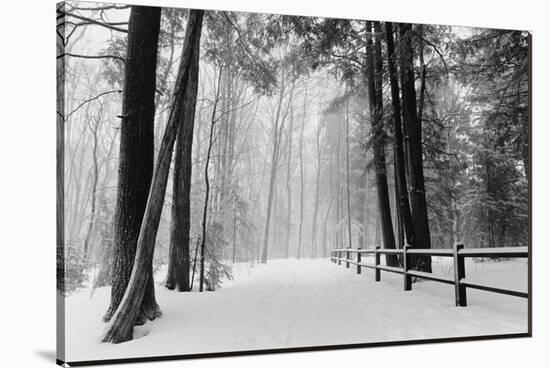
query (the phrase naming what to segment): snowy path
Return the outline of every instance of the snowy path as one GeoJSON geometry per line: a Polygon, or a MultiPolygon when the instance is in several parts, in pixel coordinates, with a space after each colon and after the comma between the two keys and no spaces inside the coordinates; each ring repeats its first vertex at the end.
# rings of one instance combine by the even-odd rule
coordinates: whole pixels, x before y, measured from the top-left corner
{"type": "MultiPolygon", "coordinates": [[[[67,298],[67,361],[144,356],[150,356],[341,344],[527,332],[527,300],[468,289],[468,308],[454,307],[454,290],[453,286],[431,282],[414,283],[412,292],[402,291],[402,279],[397,275],[382,273],[382,282],[375,283],[372,269],[358,276],[353,270],[331,263],[326,259],[315,260],[271,260],[268,265],[240,266],[235,272],[235,280],[225,282],[222,288],[214,292],[196,293],[176,293],[157,286],[157,300],[163,312],[163,318],[135,329],[136,340],[117,345],[99,344],[98,339],[105,325],[99,321],[108,303],[109,288],[98,289],[91,299],[88,290],[67,298]]],[[[527,268],[524,260],[467,264],[467,274],[470,279],[505,282],[520,289],[526,289],[527,268]]],[[[440,261],[433,269],[450,272],[448,265],[440,261]]]]}

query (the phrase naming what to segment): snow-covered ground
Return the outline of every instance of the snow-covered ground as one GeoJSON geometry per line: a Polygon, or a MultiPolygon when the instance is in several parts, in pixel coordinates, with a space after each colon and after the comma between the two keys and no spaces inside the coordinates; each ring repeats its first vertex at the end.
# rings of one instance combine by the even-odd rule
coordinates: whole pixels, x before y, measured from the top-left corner
{"type": "MultiPolygon", "coordinates": [[[[326,259],[304,260],[272,260],[266,265],[238,265],[234,272],[234,280],[225,281],[222,288],[214,292],[177,293],[157,285],[156,297],[163,313],[162,318],[135,328],[134,340],[117,345],[99,343],[99,337],[106,325],[100,320],[109,302],[109,288],[97,289],[91,298],[89,289],[66,298],[66,360],[73,361],[264,349],[376,342],[418,339],[517,333],[527,332],[527,299],[468,289],[468,307],[459,308],[454,306],[454,288],[450,285],[427,281],[413,284],[413,291],[402,291],[402,276],[383,272],[381,282],[374,282],[373,270],[363,270],[363,274],[357,276],[353,267],[337,266],[326,259]]],[[[527,262],[523,259],[498,262],[476,262],[468,260],[466,274],[469,280],[491,282],[521,290],[527,290],[527,262]]],[[[434,259],[434,272],[452,275],[453,270],[448,258],[434,259]]],[[[161,274],[155,276],[157,283],[163,279],[161,274]]]]}

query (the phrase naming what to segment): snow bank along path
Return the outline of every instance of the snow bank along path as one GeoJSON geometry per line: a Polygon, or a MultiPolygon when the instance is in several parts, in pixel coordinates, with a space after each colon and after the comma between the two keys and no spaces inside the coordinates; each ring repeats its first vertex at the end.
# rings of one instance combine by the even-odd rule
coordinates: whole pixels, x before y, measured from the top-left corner
{"type": "MultiPolygon", "coordinates": [[[[404,292],[402,288],[402,276],[382,272],[382,282],[374,282],[373,270],[365,270],[359,276],[351,269],[336,266],[327,259],[304,260],[272,260],[266,265],[236,265],[234,280],[225,281],[222,288],[214,292],[181,293],[169,291],[157,283],[156,293],[163,315],[160,319],[135,328],[134,340],[117,345],[100,343],[99,338],[105,326],[101,318],[109,303],[110,288],[97,289],[91,298],[87,289],[67,298],[66,309],[66,360],[73,361],[264,349],[451,337],[519,333],[527,332],[527,299],[468,289],[468,307],[454,307],[454,288],[449,285],[427,281],[413,284],[413,291],[404,292]]],[[[496,281],[523,290],[527,290],[527,260],[476,263],[472,260],[467,261],[466,268],[469,279],[488,283],[496,281]]],[[[449,274],[454,271],[446,258],[434,258],[434,272],[449,274]]],[[[156,275],[156,282],[161,282],[163,275],[156,275]]]]}

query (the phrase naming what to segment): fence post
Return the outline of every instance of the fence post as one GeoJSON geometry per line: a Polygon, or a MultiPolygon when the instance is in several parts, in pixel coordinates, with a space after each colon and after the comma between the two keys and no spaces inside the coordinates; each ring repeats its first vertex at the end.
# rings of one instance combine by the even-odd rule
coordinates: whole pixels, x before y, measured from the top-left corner
{"type": "Polygon", "coordinates": [[[466,287],[460,284],[460,282],[465,276],[465,270],[464,257],[459,254],[459,251],[464,248],[464,245],[459,243],[455,243],[453,249],[454,262],[455,294],[455,302],[456,306],[467,306],[466,287]]]}
{"type": "Polygon", "coordinates": [[[348,250],[345,251],[346,255],[346,268],[349,268],[350,264],[349,262],[350,258],[350,251],[348,250]]]}
{"type": "Polygon", "coordinates": [[[412,289],[412,283],[411,276],[407,274],[409,261],[409,257],[410,257],[407,253],[408,250],[410,246],[408,244],[403,247],[403,265],[404,285],[404,291],[408,291],[412,289]]]}
{"type": "Polygon", "coordinates": [[[360,266],[362,256],[360,252],[361,248],[360,246],[358,249],[356,260],[357,262],[357,274],[361,274],[361,264],[360,266]]]}
{"type": "Polygon", "coordinates": [[[337,250],[337,264],[340,265],[341,265],[341,251],[339,250],[337,250]]]}
{"type": "Polygon", "coordinates": [[[380,281],[381,277],[380,276],[381,272],[379,268],[378,267],[380,264],[380,254],[379,252],[380,246],[376,246],[375,251],[375,280],[376,282],[380,281]]]}

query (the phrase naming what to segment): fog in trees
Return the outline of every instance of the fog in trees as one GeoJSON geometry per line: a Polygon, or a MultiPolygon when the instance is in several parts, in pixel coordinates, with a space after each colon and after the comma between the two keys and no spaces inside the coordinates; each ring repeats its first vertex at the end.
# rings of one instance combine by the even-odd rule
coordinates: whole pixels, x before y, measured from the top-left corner
{"type": "MultiPolygon", "coordinates": [[[[64,188],[58,188],[64,211],[64,233],[58,234],[63,280],[59,290],[67,295],[88,284],[95,288],[111,286],[111,300],[103,318],[109,322],[102,341],[120,342],[132,339],[133,326],[161,316],[162,306],[156,304],[154,275],[165,270],[162,287],[176,293],[216,291],[231,277],[234,265],[243,263],[263,268],[274,259],[326,258],[334,248],[400,248],[407,244],[414,248],[451,248],[458,240],[472,247],[518,246],[528,244],[528,34],[514,31],[216,11],[205,11],[117,5],[112,6],[68,4],[57,12],[73,22],[58,28],[58,63],[63,71],[64,104],[58,102],[58,144],[64,188]]],[[[431,273],[431,258],[416,256],[411,268],[431,273]]],[[[385,264],[396,267],[403,260],[388,254],[385,264]]]]}

